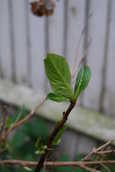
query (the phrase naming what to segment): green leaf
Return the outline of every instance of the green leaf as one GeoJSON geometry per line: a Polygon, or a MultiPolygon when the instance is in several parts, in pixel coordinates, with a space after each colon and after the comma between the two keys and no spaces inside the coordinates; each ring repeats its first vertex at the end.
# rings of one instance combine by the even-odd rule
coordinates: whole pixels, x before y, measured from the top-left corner
{"type": "Polygon", "coordinates": [[[58,102],[68,101],[69,99],[65,97],[60,95],[56,95],[55,93],[49,93],[47,97],[48,99],[58,102]]]}
{"type": "Polygon", "coordinates": [[[85,91],[86,86],[87,87],[91,77],[91,72],[90,68],[86,65],[83,65],[80,69],[77,76],[75,85],[74,92],[75,99],[77,99],[80,94],[84,89],[85,91]]]}
{"type": "Polygon", "coordinates": [[[55,94],[61,96],[65,97],[71,100],[72,100],[73,96],[72,86],[71,81],[71,76],[69,68],[68,63],[67,63],[65,58],[61,56],[54,54],[48,54],[45,60],[44,61],[46,74],[48,78],[52,89],[55,94]]]}

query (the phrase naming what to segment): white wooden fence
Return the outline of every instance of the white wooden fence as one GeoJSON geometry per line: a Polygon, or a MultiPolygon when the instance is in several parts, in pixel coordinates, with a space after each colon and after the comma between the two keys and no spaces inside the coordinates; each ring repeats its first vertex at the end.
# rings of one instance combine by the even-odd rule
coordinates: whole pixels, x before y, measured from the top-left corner
{"type": "Polygon", "coordinates": [[[56,7],[54,15],[48,18],[43,17],[39,18],[33,15],[30,10],[29,1],[27,0],[0,0],[0,72],[1,78],[8,79],[23,85],[31,86],[36,90],[40,89],[43,91],[47,91],[48,87],[48,84],[44,74],[43,60],[47,52],[54,52],[65,56],[69,63],[71,67],[73,63],[77,52],[79,55],[77,59],[79,63],[81,57],[82,57],[84,49],[87,47],[88,38],[92,38],[91,44],[89,48],[87,60],[92,70],[92,79],[86,91],[81,98],[81,104],[86,107],[90,107],[91,108],[111,115],[115,115],[115,75],[114,77],[115,69],[115,23],[115,0],[100,0],[102,1],[94,0],[62,0],[56,1],[56,7]],[[80,38],[80,34],[85,24],[87,27],[86,31],[82,39],[81,44],[79,48],[79,54],[76,49],[80,38]]]}

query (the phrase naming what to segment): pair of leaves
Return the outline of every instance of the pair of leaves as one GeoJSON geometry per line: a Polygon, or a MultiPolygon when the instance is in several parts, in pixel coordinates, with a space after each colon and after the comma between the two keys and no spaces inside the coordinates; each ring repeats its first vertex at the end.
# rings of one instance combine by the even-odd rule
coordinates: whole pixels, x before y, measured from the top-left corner
{"type": "Polygon", "coordinates": [[[48,94],[48,98],[51,100],[59,102],[66,101],[71,101],[75,102],[78,97],[80,94],[87,86],[91,76],[91,72],[89,67],[87,65],[83,65],[79,71],[77,76],[75,86],[73,92],[71,80],[71,75],[70,71],[69,66],[65,58],[61,56],[54,54],[48,54],[45,60],[44,61],[46,74],[49,80],[51,87],[53,91],[53,92],[48,94]]]}

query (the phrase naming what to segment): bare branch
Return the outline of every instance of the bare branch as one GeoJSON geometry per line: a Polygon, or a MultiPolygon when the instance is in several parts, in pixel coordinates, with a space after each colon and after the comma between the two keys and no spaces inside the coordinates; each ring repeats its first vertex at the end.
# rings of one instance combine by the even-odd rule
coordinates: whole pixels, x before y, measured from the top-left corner
{"type": "MultiPolygon", "coordinates": [[[[62,161],[64,162],[60,161],[56,162],[57,161],[48,161],[44,162],[44,165],[47,167],[60,167],[64,166],[62,167],[67,166],[77,167],[86,168],[84,167],[88,168],[85,166],[98,165],[104,164],[109,165],[107,164],[115,165],[115,160],[100,160],[96,161],[70,161],[66,162],[68,161],[62,161]]],[[[21,166],[34,167],[37,165],[37,161],[32,161],[16,160],[0,160],[0,165],[17,165],[21,166]]]]}
{"type": "Polygon", "coordinates": [[[45,102],[46,98],[46,95],[45,97],[36,107],[25,116],[25,118],[23,118],[23,119],[18,121],[11,126],[7,131],[6,136],[7,137],[11,131],[19,127],[29,120],[29,119],[33,117],[38,108],[45,102]]]}
{"type": "Polygon", "coordinates": [[[97,154],[100,152],[98,151],[102,151],[108,146],[112,143],[112,140],[109,140],[109,141],[97,148],[93,148],[91,152],[88,152],[90,153],[86,155],[82,160],[89,160],[90,159],[92,155],[97,154]]]}
{"type": "Polygon", "coordinates": [[[111,154],[115,153],[115,150],[107,150],[103,151],[100,151],[95,153],[95,154],[100,155],[111,154]]]}

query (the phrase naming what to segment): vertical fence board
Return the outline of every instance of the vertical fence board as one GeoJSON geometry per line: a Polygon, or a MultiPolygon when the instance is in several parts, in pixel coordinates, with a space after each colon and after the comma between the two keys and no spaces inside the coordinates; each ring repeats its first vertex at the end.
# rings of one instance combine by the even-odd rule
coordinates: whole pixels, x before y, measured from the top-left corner
{"type": "Polygon", "coordinates": [[[48,49],[50,52],[54,52],[61,55],[64,55],[64,22],[65,24],[64,17],[64,0],[60,0],[62,1],[56,2],[56,6],[55,11],[53,15],[54,16],[49,17],[48,20],[48,42],[49,46],[48,44],[48,49]]]}
{"type": "Polygon", "coordinates": [[[114,0],[110,1],[112,2],[112,6],[110,7],[112,7],[110,17],[111,15],[110,20],[110,27],[109,42],[107,58],[107,62],[106,83],[105,87],[106,87],[105,91],[104,102],[104,111],[109,114],[115,117],[115,76],[114,78],[115,70],[115,30],[114,32],[115,24],[115,2],[114,0]]]}
{"type": "Polygon", "coordinates": [[[82,0],[72,0],[68,2],[68,14],[67,12],[68,17],[67,38],[67,58],[69,62],[71,68],[72,66],[73,68],[73,65],[75,57],[76,57],[76,69],[78,66],[79,61],[83,54],[83,45],[84,35],[82,35],[82,38],[80,42],[80,46],[79,47],[79,42],[81,35],[82,30],[83,30],[85,19],[85,9],[86,1],[82,0]]]}
{"type": "Polygon", "coordinates": [[[31,47],[32,57],[31,62],[32,80],[32,84],[33,88],[38,89],[38,88],[44,91],[45,83],[45,78],[44,71],[43,60],[45,56],[45,25],[45,18],[43,17],[37,17],[32,14],[31,10],[29,11],[30,25],[30,31],[31,47]]]}
{"type": "Polygon", "coordinates": [[[10,32],[9,19],[9,15],[8,10],[9,12],[8,5],[8,0],[1,0],[0,3],[0,59],[1,65],[0,63],[1,69],[1,71],[5,79],[11,79],[12,72],[11,65],[11,54],[10,37],[10,32]]]}
{"type": "Polygon", "coordinates": [[[28,75],[27,64],[27,59],[28,61],[27,54],[27,49],[26,32],[26,26],[25,9],[25,5],[24,0],[19,0],[21,1],[16,0],[12,0],[12,4],[13,8],[12,7],[13,12],[13,16],[14,22],[13,20],[14,28],[14,33],[13,31],[15,42],[15,54],[16,76],[16,81],[19,83],[26,83],[28,75]]]}
{"type": "Polygon", "coordinates": [[[102,0],[99,2],[96,1],[98,0],[92,0],[94,1],[90,1],[90,9],[89,14],[92,14],[92,16],[89,20],[89,32],[88,37],[91,37],[92,41],[90,47],[89,46],[88,59],[88,64],[90,65],[92,72],[92,78],[90,83],[86,91],[85,90],[83,105],[94,109],[99,110],[99,103],[101,90],[102,78],[102,70],[104,58],[104,49],[105,39],[106,25],[107,11],[108,1],[106,0],[102,0]]]}

